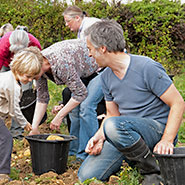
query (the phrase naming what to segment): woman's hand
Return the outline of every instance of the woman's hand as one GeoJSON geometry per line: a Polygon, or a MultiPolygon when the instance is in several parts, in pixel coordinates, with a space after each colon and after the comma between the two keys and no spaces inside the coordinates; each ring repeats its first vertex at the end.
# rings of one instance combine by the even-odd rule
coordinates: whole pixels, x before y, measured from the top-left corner
{"type": "Polygon", "coordinates": [[[60,129],[60,125],[61,125],[63,119],[61,118],[59,114],[58,113],[52,121],[51,121],[50,125],[50,129],[55,130],[59,130],[60,129]]]}
{"type": "Polygon", "coordinates": [[[28,134],[31,135],[37,135],[41,133],[39,132],[38,128],[36,128],[32,129],[32,131],[28,134]]]}
{"type": "Polygon", "coordinates": [[[52,111],[53,114],[57,114],[59,110],[60,111],[64,106],[63,104],[60,105],[54,106],[52,110],[52,111]]]}

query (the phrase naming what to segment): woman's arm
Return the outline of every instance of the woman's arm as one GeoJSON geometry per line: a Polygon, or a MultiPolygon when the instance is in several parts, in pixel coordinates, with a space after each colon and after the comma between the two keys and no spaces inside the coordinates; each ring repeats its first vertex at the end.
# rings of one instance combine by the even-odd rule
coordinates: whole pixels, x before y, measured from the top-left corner
{"type": "Polygon", "coordinates": [[[33,116],[32,127],[32,131],[28,134],[31,135],[40,134],[39,129],[38,131],[39,125],[47,109],[47,105],[49,105],[45,103],[41,103],[37,101],[35,108],[34,117],[33,116]]]}
{"type": "Polygon", "coordinates": [[[50,125],[50,128],[53,129],[60,129],[60,124],[61,126],[62,121],[67,114],[77,106],[81,103],[77,101],[72,97],[71,97],[67,104],[60,110],[52,121],[50,125]]]}

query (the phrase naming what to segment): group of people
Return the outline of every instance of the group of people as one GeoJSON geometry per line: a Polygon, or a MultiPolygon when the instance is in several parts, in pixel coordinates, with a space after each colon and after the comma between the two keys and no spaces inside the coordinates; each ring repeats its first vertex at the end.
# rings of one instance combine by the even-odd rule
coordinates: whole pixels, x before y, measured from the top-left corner
{"type": "Polygon", "coordinates": [[[148,57],[131,54],[125,52],[125,41],[122,26],[115,21],[107,19],[99,19],[88,17],[78,6],[70,6],[65,10],[63,14],[66,25],[73,31],[78,31],[78,39],[65,40],[54,44],[49,47],[42,50],[38,47],[28,45],[13,53],[12,59],[9,65],[11,70],[0,74],[1,83],[0,94],[0,121],[2,129],[0,131],[0,145],[2,149],[0,156],[0,178],[8,175],[10,171],[10,166],[12,146],[12,137],[5,125],[3,120],[8,114],[15,118],[19,123],[33,134],[39,134],[39,124],[43,117],[47,109],[48,103],[50,98],[47,80],[51,80],[58,85],[66,84],[69,89],[69,101],[64,105],[55,106],[53,111],[56,115],[50,124],[50,129],[59,129],[64,117],[69,114],[71,123],[70,130],[70,134],[78,137],[77,141],[71,141],[69,155],[75,155],[81,164],[78,175],[80,181],[95,177],[100,180],[105,181],[113,174],[120,171],[123,159],[129,164],[138,167],[142,175],[144,175],[143,185],[160,184],[162,180],[159,167],[153,154],[154,151],[160,154],[172,154],[175,145],[178,139],[177,135],[182,119],[185,107],[184,100],[165,71],[161,64],[148,57]],[[21,83],[26,84],[36,79],[37,99],[34,116],[31,124],[27,122],[21,113],[18,103],[20,99],[21,89],[21,83]],[[96,109],[98,104],[104,97],[106,108],[106,115],[99,128],[96,109]],[[88,84],[83,82],[88,79],[88,84]]]}

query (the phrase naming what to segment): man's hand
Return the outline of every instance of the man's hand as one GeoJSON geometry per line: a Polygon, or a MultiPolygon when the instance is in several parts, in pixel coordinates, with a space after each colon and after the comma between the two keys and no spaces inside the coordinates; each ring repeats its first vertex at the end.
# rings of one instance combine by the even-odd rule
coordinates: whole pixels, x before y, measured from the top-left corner
{"type": "Polygon", "coordinates": [[[93,137],[88,141],[85,151],[87,153],[90,155],[97,155],[101,153],[105,139],[105,137],[103,131],[103,127],[100,127],[99,129],[93,137]]]}
{"type": "Polygon", "coordinates": [[[157,146],[155,146],[153,151],[156,153],[161,154],[173,154],[173,150],[174,146],[173,143],[163,140],[162,140],[155,145],[157,146]]]}
{"type": "Polygon", "coordinates": [[[103,139],[99,139],[97,140],[95,136],[93,137],[89,140],[85,150],[85,152],[89,154],[90,155],[96,155],[100,154],[103,147],[104,141],[103,139]]]}

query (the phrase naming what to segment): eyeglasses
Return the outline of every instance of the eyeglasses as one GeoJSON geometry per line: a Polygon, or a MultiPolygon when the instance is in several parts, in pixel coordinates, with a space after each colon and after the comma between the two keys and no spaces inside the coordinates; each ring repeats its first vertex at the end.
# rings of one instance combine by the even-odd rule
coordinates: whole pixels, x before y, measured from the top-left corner
{"type": "Polygon", "coordinates": [[[76,16],[73,16],[69,15],[71,16],[67,15],[63,17],[65,18],[64,19],[65,23],[69,24],[76,19],[76,16]]]}
{"type": "Polygon", "coordinates": [[[68,24],[73,20],[75,19],[73,18],[69,19],[65,19],[65,22],[68,24]]]}

